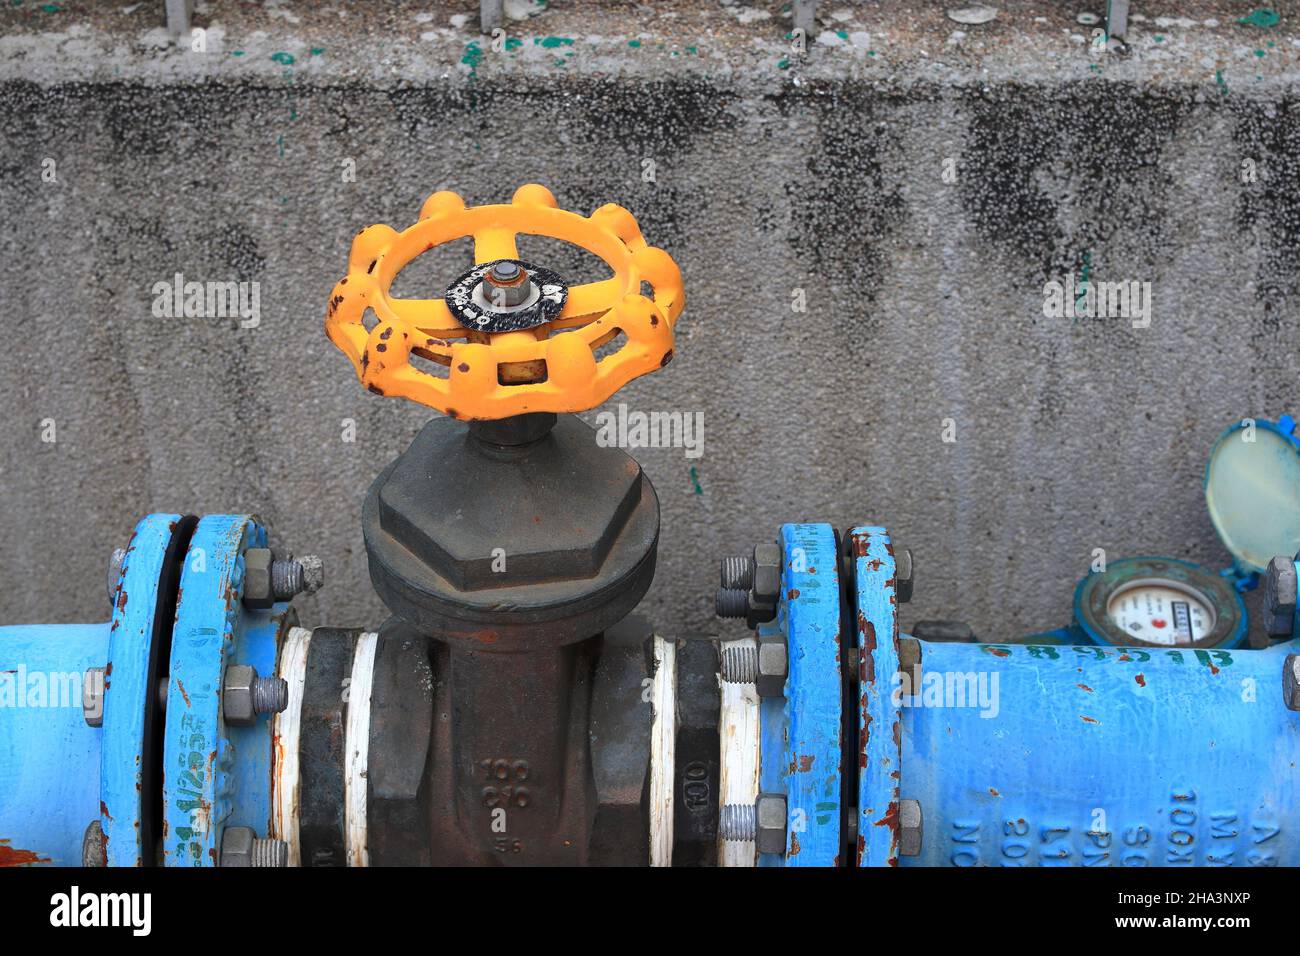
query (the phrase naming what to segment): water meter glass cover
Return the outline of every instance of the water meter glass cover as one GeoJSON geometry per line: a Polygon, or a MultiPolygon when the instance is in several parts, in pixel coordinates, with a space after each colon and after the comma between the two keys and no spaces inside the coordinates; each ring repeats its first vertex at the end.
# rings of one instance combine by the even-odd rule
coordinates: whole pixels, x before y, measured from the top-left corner
{"type": "Polygon", "coordinates": [[[1285,415],[1277,424],[1265,420],[1235,425],[1222,434],[1211,452],[1205,474],[1205,494],[1209,515],[1222,541],[1244,570],[1262,572],[1275,555],[1294,555],[1300,548],[1300,444],[1292,432],[1296,424],[1285,415]]]}
{"type": "Polygon", "coordinates": [[[1196,640],[1213,631],[1216,617],[1210,600],[1193,589],[1167,580],[1152,579],[1135,582],[1115,592],[1109,600],[1107,610],[1110,620],[1134,640],[1147,644],[1170,646],[1192,646],[1196,640]]]}

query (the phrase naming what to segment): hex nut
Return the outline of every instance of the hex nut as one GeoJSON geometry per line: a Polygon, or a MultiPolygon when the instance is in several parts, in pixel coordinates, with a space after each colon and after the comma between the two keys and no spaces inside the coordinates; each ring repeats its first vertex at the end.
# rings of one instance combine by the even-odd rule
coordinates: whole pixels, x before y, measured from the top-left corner
{"type": "Polygon", "coordinates": [[[914,857],[920,855],[923,841],[923,825],[921,805],[918,800],[904,799],[900,800],[898,813],[899,831],[898,851],[900,856],[914,857]]]}
{"type": "Polygon", "coordinates": [[[1300,655],[1292,654],[1285,658],[1283,672],[1283,689],[1284,701],[1288,709],[1294,711],[1300,710],[1300,655]]]}
{"type": "Polygon", "coordinates": [[[971,626],[965,622],[949,620],[927,620],[917,622],[912,626],[911,631],[912,636],[922,641],[935,643],[952,642],[975,643],[976,638],[971,626]]]}
{"type": "Polygon", "coordinates": [[[1294,560],[1287,556],[1275,556],[1269,562],[1265,577],[1265,626],[1269,636],[1276,639],[1289,637],[1293,632],[1297,603],[1297,574],[1294,560]]]}
{"type": "Polygon", "coordinates": [[[904,697],[911,697],[920,693],[922,688],[922,651],[920,642],[914,638],[899,638],[898,647],[899,669],[900,675],[906,675],[901,684],[901,689],[904,697]]]}
{"type": "Polygon", "coordinates": [[[86,724],[91,727],[103,727],[104,704],[107,686],[106,675],[106,667],[93,667],[86,670],[83,678],[82,691],[83,714],[86,724]]]}
{"type": "Polygon", "coordinates": [[[776,544],[759,544],[754,549],[753,580],[752,589],[756,601],[774,603],[779,599],[781,584],[781,567],[782,551],[776,544]]]}
{"type": "Polygon", "coordinates": [[[248,827],[232,826],[223,829],[220,852],[220,864],[221,868],[234,867],[252,867],[253,850],[256,837],[253,829],[248,827]]]}
{"type": "Polygon", "coordinates": [[[760,633],[757,638],[758,651],[757,672],[755,683],[756,691],[760,697],[784,697],[785,685],[789,672],[788,649],[785,636],[781,634],[764,635],[760,633]]]}
{"type": "Polygon", "coordinates": [[[126,554],[126,550],[121,548],[113,549],[107,571],[107,593],[110,606],[115,604],[119,584],[123,571],[126,554]]]}
{"type": "Polygon", "coordinates": [[[257,679],[256,669],[249,665],[228,665],[223,679],[222,698],[223,719],[226,724],[232,726],[252,726],[256,721],[257,715],[254,705],[254,685],[257,679]]]}
{"type": "Polygon", "coordinates": [[[905,603],[910,602],[913,593],[914,567],[912,552],[906,548],[894,548],[895,566],[895,582],[896,596],[899,603],[905,603]]]}
{"type": "Polygon", "coordinates": [[[781,793],[765,792],[759,794],[755,802],[756,820],[756,830],[755,841],[757,852],[762,853],[785,854],[786,848],[788,814],[786,795],[781,793]]]}
{"type": "Polygon", "coordinates": [[[746,623],[751,628],[756,628],[758,624],[770,621],[775,618],[781,590],[781,572],[782,552],[780,547],[774,544],[761,544],[754,547],[753,577],[747,597],[746,623]]]}
{"type": "Polygon", "coordinates": [[[252,609],[267,609],[272,607],[275,602],[271,579],[271,565],[274,558],[269,548],[248,548],[244,553],[245,564],[242,601],[245,607],[252,609]]]}

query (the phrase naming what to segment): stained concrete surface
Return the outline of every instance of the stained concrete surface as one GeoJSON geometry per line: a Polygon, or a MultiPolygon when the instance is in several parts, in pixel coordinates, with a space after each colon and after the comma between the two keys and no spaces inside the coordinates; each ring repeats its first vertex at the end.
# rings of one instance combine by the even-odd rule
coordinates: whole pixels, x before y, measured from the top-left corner
{"type": "MultiPolygon", "coordinates": [[[[688,297],[673,364],[625,388],[605,407],[704,413],[704,456],[688,460],[681,449],[635,450],[662,498],[660,571],[644,609],[662,630],[717,628],[710,615],[717,559],[794,520],[887,524],[917,555],[917,587],[902,620],[958,616],[994,638],[1066,623],[1073,585],[1099,547],[1109,555],[1168,554],[1222,568],[1229,560],[1206,515],[1200,480],[1210,443],[1231,421],[1297,411],[1300,182],[1300,108],[1293,23],[1260,25],[1246,4],[1140,4],[1127,55],[1090,51],[1087,29],[1059,4],[1003,3],[993,25],[959,27],[939,5],[823,4],[820,37],[805,58],[789,52],[779,4],[551,3],[541,15],[508,24],[516,43],[497,53],[477,32],[472,3],[198,5],[206,53],[171,47],[152,4],[24,4],[0,12],[0,296],[8,345],[0,354],[6,413],[0,420],[1,622],[102,620],[107,557],[147,511],[255,511],[272,525],[275,542],[325,557],[327,588],[299,604],[305,624],[377,624],[384,612],[368,585],[358,512],[366,485],[429,417],[418,405],[367,395],[321,330],[327,293],[343,272],[351,235],[370,222],[410,225],[429,192],[451,187],[472,203],[507,200],[517,184],[538,180],[579,212],[617,200],[682,267],[688,297]],[[1093,281],[1151,281],[1152,324],[1045,318],[1043,283],[1086,268],[1093,281]],[[252,330],[223,319],[155,318],[151,288],[180,272],[190,279],[259,281],[262,323],[252,330]],[[808,311],[790,308],[802,288],[808,311]]],[[[421,259],[397,285],[404,294],[436,292],[468,261],[464,246],[421,259]]],[[[573,252],[523,242],[521,251],[580,278],[593,267],[573,252]]]]}

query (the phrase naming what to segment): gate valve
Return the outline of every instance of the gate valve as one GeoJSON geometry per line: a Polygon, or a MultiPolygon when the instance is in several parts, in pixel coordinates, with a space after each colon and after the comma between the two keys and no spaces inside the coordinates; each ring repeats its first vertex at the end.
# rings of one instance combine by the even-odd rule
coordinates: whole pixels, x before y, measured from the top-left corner
{"type": "Polygon", "coordinates": [[[509,203],[468,207],[457,193],[439,190],[425,201],[417,223],[400,232],[381,224],[366,228],[353,240],[347,275],[334,287],[327,310],[326,329],[330,338],[351,360],[362,383],[375,394],[402,396],[466,421],[499,419],[529,413],[583,412],[604,402],[628,381],[668,364],[673,354],[673,329],[684,303],[680,271],[667,253],[646,243],[630,211],[609,203],[587,217],[559,208],[553,195],[543,185],[520,186],[509,203]],[[390,290],[397,273],[422,253],[467,236],[473,238],[476,264],[453,281],[441,298],[411,299],[394,297],[390,290]],[[519,258],[517,235],[535,235],[569,242],[599,257],[614,273],[609,279],[571,286],[556,272],[519,258]],[[616,352],[598,357],[598,351],[622,334],[627,341],[616,352]],[[430,372],[418,367],[419,360],[434,363],[430,372]],[[651,287],[652,295],[643,294],[643,282],[651,287]]]}

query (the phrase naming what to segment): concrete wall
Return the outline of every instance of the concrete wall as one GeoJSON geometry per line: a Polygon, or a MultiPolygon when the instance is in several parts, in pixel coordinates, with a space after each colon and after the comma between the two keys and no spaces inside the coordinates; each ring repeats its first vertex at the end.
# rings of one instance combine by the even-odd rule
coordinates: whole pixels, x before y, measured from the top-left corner
{"type": "MultiPolygon", "coordinates": [[[[384,611],[369,589],[357,514],[366,485],[429,417],[421,407],[367,395],[321,330],[327,293],[343,272],[351,235],[372,221],[407,226],[430,191],[452,187],[470,202],[506,201],[518,183],[543,181],[569,209],[620,201],[682,266],[688,295],[674,364],[617,395],[633,409],[704,412],[705,446],[697,461],[674,449],[636,451],[663,501],[660,571],[646,610],[663,630],[710,627],[717,557],[795,520],[885,523],[917,554],[916,599],[903,618],[960,617],[996,637],[1061,624],[1093,551],[1170,554],[1221,567],[1230,561],[1207,518],[1200,484],[1207,449],[1229,422],[1296,411],[1300,348],[1300,115],[1293,31],[1211,16],[1135,23],[1128,56],[1089,53],[1084,29],[1048,4],[1005,5],[994,25],[958,28],[936,8],[896,23],[847,4],[805,61],[787,54],[780,21],[707,5],[665,4],[653,19],[622,3],[597,9],[558,3],[540,17],[510,24],[523,46],[494,54],[458,4],[402,4],[362,20],[345,6],[199,4],[207,52],[171,50],[152,10],[42,13],[30,5],[0,14],[0,300],[7,345],[0,352],[1,621],[103,619],[105,562],[144,512],[250,510],[270,521],[276,542],[326,558],[328,587],[301,607],[306,624],[377,623],[384,611]],[[1086,266],[1093,281],[1150,281],[1152,323],[1044,317],[1044,283],[1086,266]],[[152,316],[152,286],[179,271],[188,278],[260,282],[261,325],[152,316]],[[791,312],[795,289],[806,290],[807,312],[791,312]],[[42,181],[43,160],[55,159],[57,183],[42,181]],[[355,159],[356,183],[339,175],[355,159]]],[[[469,257],[463,247],[414,266],[399,291],[437,293],[469,257]]],[[[530,254],[578,277],[589,264],[538,244],[530,254]]]]}

